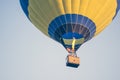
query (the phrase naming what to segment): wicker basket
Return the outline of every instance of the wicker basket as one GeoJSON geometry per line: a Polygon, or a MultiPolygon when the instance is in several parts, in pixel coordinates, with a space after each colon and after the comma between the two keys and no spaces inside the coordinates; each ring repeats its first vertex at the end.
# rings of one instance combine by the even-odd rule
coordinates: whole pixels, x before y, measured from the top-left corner
{"type": "Polygon", "coordinates": [[[77,68],[80,64],[80,58],[76,56],[72,55],[68,55],[67,58],[66,66],[71,67],[73,67],[77,68]]]}

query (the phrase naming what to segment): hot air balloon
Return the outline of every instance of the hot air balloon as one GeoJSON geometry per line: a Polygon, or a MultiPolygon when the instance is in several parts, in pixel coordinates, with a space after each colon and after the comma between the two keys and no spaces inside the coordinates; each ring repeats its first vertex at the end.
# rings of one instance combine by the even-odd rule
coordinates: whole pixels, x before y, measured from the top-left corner
{"type": "Polygon", "coordinates": [[[69,54],[67,58],[67,62],[66,65],[72,67],[76,67],[76,69],[79,65],[80,64],[79,57],[77,57],[76,52],[82,44],[92,39],[93,37],[97,35],[106,28],[109,23],[111,23],[114,18],[117,14],[120,8],[120,0],[20,0],[21,7],[28,18],[37,28],[47,36],[58,42],[63,45],[63,47],[67,50],[69,54]]]}

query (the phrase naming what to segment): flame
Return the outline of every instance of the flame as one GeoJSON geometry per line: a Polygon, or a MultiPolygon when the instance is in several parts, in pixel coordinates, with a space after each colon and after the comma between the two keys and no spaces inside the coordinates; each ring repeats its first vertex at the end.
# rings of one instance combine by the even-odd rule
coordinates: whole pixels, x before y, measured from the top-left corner
{"type": "Polygon", "coordinates": [[[72,50],[74,50],[75,46],[76,39],[73,37],[72,46],[72,50]]]}

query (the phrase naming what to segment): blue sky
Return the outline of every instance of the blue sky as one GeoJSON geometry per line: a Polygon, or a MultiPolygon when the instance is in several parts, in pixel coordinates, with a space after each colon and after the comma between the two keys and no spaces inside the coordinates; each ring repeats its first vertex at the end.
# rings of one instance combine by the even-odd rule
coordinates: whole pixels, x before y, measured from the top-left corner
{"type": "Polygon", "coordinates": [[[120,57],[119,59],[120,53],[120,38],[119,33],[120,35],[120,11],[114,21],[101,33],[96,37],[82,45],[80,49],[77,52],[81,60],[81,64],[79,68],[76,69],[67,67],[65,65],[65,60],[67,53],[67,51],[58,43],[47,37],[40,32],[27,18],[20,7],[19,0],[1,0],[0,5],[0,80],[74,80],[120,80],[120,57]]]}

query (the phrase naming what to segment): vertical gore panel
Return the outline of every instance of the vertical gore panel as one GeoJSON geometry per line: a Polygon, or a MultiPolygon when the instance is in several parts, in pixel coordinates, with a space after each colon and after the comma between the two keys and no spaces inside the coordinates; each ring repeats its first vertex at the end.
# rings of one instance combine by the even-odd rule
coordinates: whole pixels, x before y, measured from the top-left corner
{"type": "Polygon", "coordinates": [[[64,8],[66,14],[71,13],[71,0],[63,0],[63,4],[64,8]]]}
{"type": "Polygon", "coordinates": [[[73,15],[74,14],[78,14],[79,10],[80,2],[80,0],[72,0],[71,3],[71,7],[73,15]]]}
{"type": "Polygon", "coordinates": [[[113,17],[115,17],[120,9],[120,0],[117,0],[117,4],[116,15],[113,17]]]}
{"type": "Polygon", "coordinates": [[[88,5],[90,1],[91,0],[80,0],[80,5],[79,10],[79,14],[85,15],[86,11],[89,6],[88,5]]]}
{"type": "Polygon", "coordinates": [[[53,3],[53,5],[50,5],[54,7],[54,8],[53,12],[55,10],[56,11],[60,14],[65,14],[65,12],[62,0],[56,0],[52,1],[54,0],[49,0],[50,3],[53,3]]]}
{"type": "Polygon", "coordinates": [[[28,0],[20,0],[20,3],[23,10],[27,17],[28,17],[28,0]]]}

